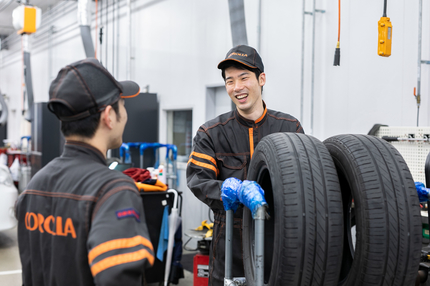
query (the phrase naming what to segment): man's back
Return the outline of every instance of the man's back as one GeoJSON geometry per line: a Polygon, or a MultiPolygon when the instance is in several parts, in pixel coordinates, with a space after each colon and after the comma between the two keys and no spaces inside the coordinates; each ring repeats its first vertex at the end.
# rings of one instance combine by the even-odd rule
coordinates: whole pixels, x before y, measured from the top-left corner
{"type": "Polygon", "coordinates": [[[63,156],[54,160],[36,174],[29,184],[26,191],[20,196],[17,204],[18,236],[23,272],[23,285],[115,285],[140,285],[142,268],[145,261],[153,259],[151,245],[146,227],[142,203],[132,180],[119,172],[110,170],[106,166],[104,157],[101,152],[89,145],[79,142],[67,142],[63,156]],[[129,271],[129,275],[118,278],[124,271],[129,271]]]}

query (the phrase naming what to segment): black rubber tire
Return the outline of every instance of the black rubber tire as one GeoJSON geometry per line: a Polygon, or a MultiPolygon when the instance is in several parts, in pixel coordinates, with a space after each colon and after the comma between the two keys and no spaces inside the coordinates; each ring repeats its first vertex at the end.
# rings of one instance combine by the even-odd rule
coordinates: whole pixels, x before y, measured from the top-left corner
{"type": "MultiPolygon", "coordinates": [[[[265,197],[269,205],[269,212],[271,219],[265,221],[265,285],[318,286],[337,285],[342,257],[343,225],[342,205],[340,187],[334,164],[325,146],[317,139],[307,135],[295,133],[277,133],[266,136],[262,139],[255,150],[250,165],[247,179],[258,182],[265,191],[265,197]]],[[[243,246],[245,274],[248,285],[255,286],[254,279],[254,222],[249,210],[245,207],[243,225],[243,246]]]]}
{"type": "Polygon", "coordinates": [[[388,285],[393,286],[414,285],[415,280],[419,266],[422,235],[420,212],[418,197],[411,174],[403,158],[392,145],[377,137],[365,135],[339,135],[326,139],[324,142],[335,163],[342,189],[345,219],[344,249],[341,274],[339,284],[345,286],[365,286],[388,285]],[[352,247],[349,223],[352,221],[348,219],[352,198],[354,202],[354,208],[356,228],[356,238],[355,251],[352,247]]]}

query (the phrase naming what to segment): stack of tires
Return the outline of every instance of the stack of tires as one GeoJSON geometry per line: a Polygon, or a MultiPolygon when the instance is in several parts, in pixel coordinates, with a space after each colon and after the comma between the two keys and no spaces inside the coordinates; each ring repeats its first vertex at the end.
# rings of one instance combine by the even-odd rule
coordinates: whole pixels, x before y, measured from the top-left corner
{"type": "MultiPolygon", "coordinates": [[[[265,221],[265,238],[264,275],[265,285],[294,286],[323,286],[338,285],[347,286],[392,285],[397,286],[414,285],[420,261],[421,239],[421,222],[418,199],[413,180],[405,161],[396,149],[381,139],[366,135],[340,135],[329,138],[323,142],[311,136],[293,133],[276,133],[265,137],[258,145],[250,164],[248,180],[257,181],[265,191],[265,196],[269,206],[268,212],[272,219],[265,221]]],[[[245,209],[243,226],[244,230],[243,241],[245,270],[247,285],[254,285],[254,223],[249,210],[245,209]]]]}

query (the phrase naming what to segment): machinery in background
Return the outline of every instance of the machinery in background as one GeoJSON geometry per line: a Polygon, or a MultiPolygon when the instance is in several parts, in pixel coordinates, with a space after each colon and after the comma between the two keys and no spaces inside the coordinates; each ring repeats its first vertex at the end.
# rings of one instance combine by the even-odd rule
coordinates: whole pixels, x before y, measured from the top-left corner
{"type": "Polygon", "coordinates": [[[60,122],[53,113],[48,110],[47,106],[47,102],[34,103],[33,110],[34,119],[31,123],[32,144],[31,145],[31,177],[53,159],[61,155],[65,139],[64,138],[61,133],[60,126],[60,122]]]}
{"type": "Polygon", "coordinates": [[[377,126],[377,130],[368,135],[374,135],[385,140],[390,142],[400,153],[405,160],[409,168],[415,182],[426,182],[424,168],[426,160],[426,156],[430,153],[430,127],[411,127],[374,125],[377,126]]]}
{"type": "MultiPolygon", "coordinates": [[[[414,181],[425,183],[426,187],[430,187],[430,127],[391,127],[384,125],[376,124],[369,133],[369,135],[374,135],[383,139],[391,143],[400,153],[405,160],[411,172],[414,181]],[[422,155],[427,153],[427,157],[422,155]]],[[[421,211],[421,222],[423,227],[422,231],[423,241],[423,245],[421,253],[421,261],[418,272],[417,280],[415,285],[428,285],[428,275],[430,268],[430,246],[429,242],[430,208],[427,207],[427,211],[423,208],[421,211]]]]}
{"type": "MultiPolygon", "coordinates": [[[[421,263],[420,263],[416,285],[421,285],[429,280],[428,279],[430,268],[430,242],[429,245],[422,248],[421,253],[421,263]]],[[[423,239],[424,237],[423,244],[430,239],[429,233],[430,219],[430,209],[429,205],[430,203],[430,199],[427,203],[427,212],[421,211],[422,218],[423,232],[423,239]]],[[[427,158],[425,164],[425,185],[430,188],[430,153],[428,153],[427,158]]]]}
{"type": "MultiPolygon", "coordinates": [[[[123,136],[123,142],[145,142],[149,143],[158,142],[159,106],[157,95],[156,93],[141,93],[140,95],[126,100],[125,105],[128,115],[128,119],[123,136]]],[[[143,166],[154,166],[156,160],[151,149],[146,149],[144,155],[144,159],[143,166]]],[[[140,152],[139,148],[132,148],[130,151],[131,161],[137,165],[140,160],[140,152]]],[[[110,157],[120,158],[120,148],[112,150],[110,157]]]]}
{"type": "MultiPolygon", "coordinates": [[[[32,165],[31,172],[32,176],[54,158],[60,156],[62,153],[65,140],[61,132],[60,125],[60,121],[47,109],[47,102],[39,102],[34,104],[33,109],[34,119],[31,125],[32,142],[31,151],[31,160],[32,165]]],[[[157,94],[144,93],[134,98],[128,99],[126,103],[128,118],[127,124],[124,131],[123,138],[124,142],[158,142],[158,106],[157,94]]],[[[145,155],[145,166],[151,166],[156,162],[150,149],[145,155]]],[[[130,156],[133,162],[139,162],[140,158],[140,154],[138,149],[133,149],[130,156]]],[[[111,151],[111,157],[120,157],[119,148],[111,151]]]]}
{"type": "Polygon", "coordinates": [[[27,0],[22,1],[23,5],[21,5],[14,10],[12,15],[13,19],[13,23],[14,27],[18,30],[17,33],[21,35],[22,39],[23,63],[23,75],[24,79],[23,86],[24,86],[23,93],[23,97],[27,103],[27,108],[24,106],[22,106],[23,111],[27,110],[25,118],[26,120],[31,122],[33,118],[32,110],[34,102],[32,82],[31,71],[31,63],[30,58],[31,56],[29,46],[29,34],[35,33],[41,22],[41,16],[42,12],[40,8],[35,7],[27,5],[27,0]]]}
{"type": "Polygon", "coordinates": [[[8,108],[7,104],[5,100],[6,95],[2,94],[0,90],[0,103],[1,107],[0,124],[0,146],[3,146],[3,140],[7,138],[7,127],[8,113],[8,108]]]}

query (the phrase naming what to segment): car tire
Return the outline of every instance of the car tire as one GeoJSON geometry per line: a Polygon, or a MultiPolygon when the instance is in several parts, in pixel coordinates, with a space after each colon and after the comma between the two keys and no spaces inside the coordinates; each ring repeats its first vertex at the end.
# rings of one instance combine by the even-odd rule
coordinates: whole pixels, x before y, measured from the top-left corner
{"type": "Polygon", "coordinates": [[[342,191],[344,218],[344,248],[341,273],[338,285],[347,286],[360,286],[389,285],[393,286],[414,285],[420,261],[421,237],[421,223],[419,203],[413,179],[408,167],[400,153],[390,144],[379,138],[367,135],[339,135],[326,139],[324,143],[332,157],[336,167],[342,191]],[[356,241],[354,246],[351,229],[355,223],[356,241]]]}
{"type": "MultiPolygon", "coordinates": [[[[268,212],[272,219],[265,221],[264,274],[265,285],[295,285],[312,286],[323,285],[327,286],[337,285],[339,274],[342,251],[343,233],[343,224],[341,194],[335,167],[330,155],[322,142],[315,138],[307,135],[295,133],[275,133],[265,137],[259,142],[251,160],[247,179],[258,182],[265,192],[265,197],[269,205],[268,212]]],[[[243,246],[245,274],[248,285],[255,286],[254,277],[255,262],[254,253],[254,223],[249,209],[245,208],[243,223],[243,246]]]]}

